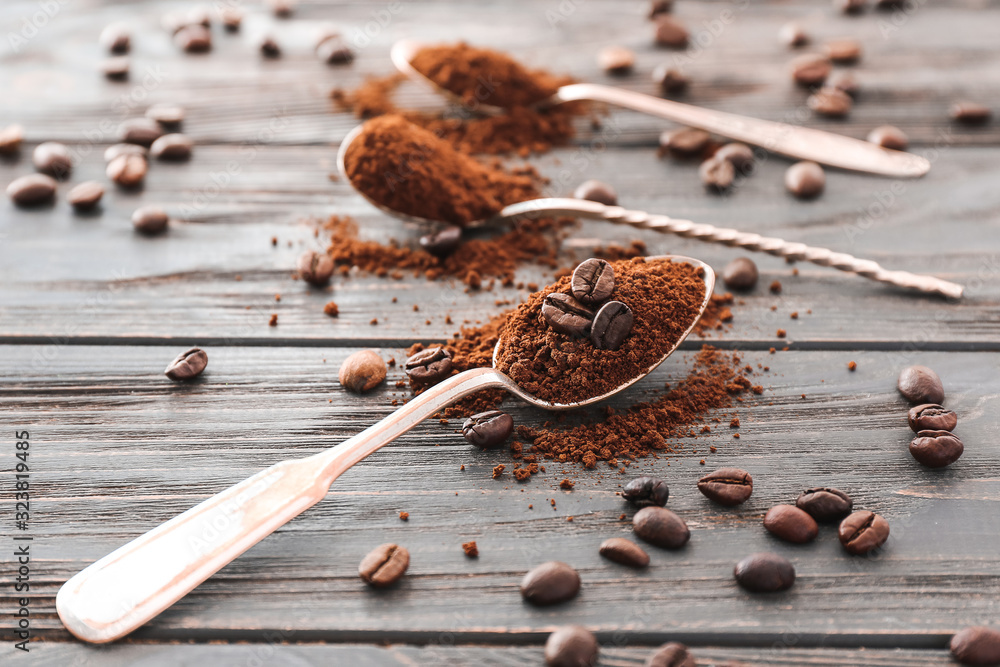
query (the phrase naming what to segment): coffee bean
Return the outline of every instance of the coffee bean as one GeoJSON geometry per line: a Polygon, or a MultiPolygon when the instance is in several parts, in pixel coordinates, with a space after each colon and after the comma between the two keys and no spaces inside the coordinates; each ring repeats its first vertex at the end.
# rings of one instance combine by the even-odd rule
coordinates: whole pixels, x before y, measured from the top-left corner
{"type": "Polygon", "coordinates": [[[650,7],[647,17],[650,20],[654,20],[658,17],[664,14],[669,14],[672,10],[673,4],[673,0],[651,0],[650,7]]]}
{"type": "Polygon", "coordinates": [[[328,284],[332,276],[334,268],[334,264],[332,259],[326,252],[309,250],[300,255],[297,265],[299,276],[306,282],[314,286],[321,287],[328,284]]]}
{"type": "Polygon", "coordinates": [[[115,56],[103,60],[101,64],[101,70],[107,79],[120,81],[128,79],[130,68],[130,59],[126,56],[115,56]]]}
{"type": "Polygon", "coordinates": [[[682,547],[689,541],[690,533],[685,521],[675,513],[662,507],[650,506],[639,510],[633,517],[633,528],[636,535],[642,540],[659,547],[670,549],[677,549],[682,547]]]}
{"type": "Polygon", "coordinates": [[[753,480],[751,475],[742,469],[732,468],[722,468],[702,477],[696,485],[701,493],[711,500],[725,506],[735,506],[743,503],[751,496],[753,488],[753,480]]]}
{"type": "Polygon", "coordinates": [[[785,175],[785,185],[787,190],[797,197],[805,199],[817,197],[825,189],[825,172],[819,164],[809,161],[802,161],[794,164],[787,169],[785,175]]]}
{"type": "Polygon", "coordinates": [[[584,337],[589,333],[594,317],[594,313],[568,294],[560,293],[551,293],[545,297],[541,310],[542,315],[550,327],[561,333],[575,337],[584,337]]]}
{"type": "Polygon", "coordinates": [[[58,185],[55,180],[46,174],[31,174],[16,179],[9,184],[6,191],[11,200],[17,205],[24,207],[34,206],[50,202],[54,199],[58,185]]]}
{"type": "Polygon", "coordinates": [[[889,149],[904,151],[908,146],[908,138],[904,132],[893,126],[887,125],[883,125],[872,130],[867,137],[867,141],[889,149]]]}
{"type": "Polygon", "coordinates": [[[176,46],[185,52],[190,53],[202,53],[210,51],[212,46],[211,33],[207,28],[199,24],[194,24],[185,26],[178,30],[174,35],[174,42],[176,46]]]}
{"type": "Polygon", "coordinates": [[[275,16],[282,18],[286,18],[292,15],[293,12],[297,3],[297,0],[268,0],[268,4],[275,16]]]}
{"type": "Polygon", "coordinates": [[[763,524],[766,530],[780,539],[797,544],[807,543],[815,539],[818,534],[818,526],[813,517],[803,510],[793,505],[780,504],[771,508],[766,514],[763,520],[763,524]]]}
{"type": "Polygon", "coordinates": [[[594,318],[590,335],[591,341],[597,349],[610,350],[617,350],[629,335],[633,325],[634,317],[632,312],[627,305],[619,301],[609,301],[600,308],[594,318]]]}
{"type": "Polygon", "coordinates": [[[23,126],[16,124],[12,124],[0,130],[0,155],[14,155],[19,153],[23,139],[23,126]]]}
{"type": "Polygon", "coordinates": [[[379,588],[390,586],[395,583],[401,578],[408,568],[410,557],[407,549],[396,544],[388,543],[376,547],[364,557],[359,566],[359,575],[366,583],[379,588]]]}
{"type": "Polygon", "coordinates": [[[839,64],[852,64],[856,62],[861,58],[862,52],[862,46],[857,40],[851,39],[837,39],[829,41],[824,45],[824,49],[827,56],[832,62],[839,64]]]}
{"type": "Polygon", "coordinates": [[[846,14],[857,14],[863,12],[867,5],[867,0],[834,0],[834,6],[836,7],[842,12],[846,14]]]}
{"type": "Polygon", "coordinates": [[[755,264],[751,259],[744,257],[739,257],[729,262],[725,267],[722,273],[722,279],[726,286],[731,289],[742,290],[748,290],[753,288],[757,283],[759,276],[758,270],[755,264]]]}
{"type": "Polygon", "coordinates": [[[831,60],[823,54],[805,54],[794,59],[791,64],[792,79],[798,84],[804,86],[815,86],[823,83],[829,75],[832,68],[831,60]]]}
{"type": "Polygon", "coordinates": [[[135,231],[149,235],[153,235],[165,232],[168,226],[169,218],[167,214],[163,209],[153,206],[145,206],[134,211],[131,218],[135,231]]]}
{"type": "Polygon", "coordinates": [[[484,449],[495,447],[506,441],[513,431],[513,420],[510,415],[497,409],[473,415],[466,420],[462,427],[462,433],[466,440],[472,444],[484,449]]]}
{"type": "Polygon", "coordinates": [[[437,383],[450,375],[453,368],[452,354],[442,347],[436,346],[428,348],[416,353],[407,359],[404,366],[404,371],[415,384],[429,385],[437,383]]]}
{"type": "Polygon", "coordinates": [[[262,56],[266,58],[278,58],[281,54],[281,48],[272,36],[265,36],[261,41],[259,45],[259,50],[262,56]]]}
{"type": "Polygon", "coordinates": [[[799,23],[793,22],[789,22],[782,26],[779,32],[779,38],[780,42],[791,48],[797,48],[808,44],[810,40],[809,36],[799,23]]]}
{"type": "Polygon", "coordinates": [[[911,429],[915,432],[927,430],[953,431],[957,425],[957,414],[953,411],[936,404],[925,404],[911,408],[908,413],[908,423],[911,429]]]}
{"type": "Polygon", "coordinates": [[[734,575],[739,585],[750,592],[761,593],[768,593],[786,590],[794,584],[795,578],[795,569],[791,562],[785,558],[773,552],[759,552],[751,555],[743,559],[735,566],[734,575]]]}
{"type": "Polygon", "coordinates": [[[130,32],[127,26],[123,23],[112,23],[105,27],[102,31],[99,37],[99,44],[110,53],[121,54],[127,53],[130,48],[130,32]]]}
{"type": "Polygon", "coordinates": [[[687,47],[689,40],[689,33],[686,27],[682,23],[668,15],[662,15],[656,19],[655,34],[655,42],[659,46],[676,49],[681,49],[687,47]]]}
{"type": "Polygon", "coordinates": [[[420,237],[419,242],[420,246],[429,253],[442,258],[448,256],[457,248],[461,241],[462,233],[462,227],[455,225],[449,225],[431,234],[428,234],[420,237]]]}
{"type": "Polygon", "coordinates": [[[606,558],[614,562],[634,568],[642,568],[647,566],[650,560],[648,554],[640,547],[634,543],[623,538],[610,538],[601,543],[599,549],[599,553],[606,558]]]}
{"type": "Polygon", "coordinates": [[[165,375],[172,380],[180,381],[189,380],[201,374],[207,366],[208,361],[208,357],[206,352],[200,348],[194,347],[182,353],[169,363],[165,370],[165,375]]]}
{"type": "Polygon", "coordinates": [[[181,161],[189,159],[191,155],[193,144],[192,140],[183,134],[173,133],[163,135],[154,141],[150,147],[149,152],[153,157],[162,160],[181,161]]]}
{"type": "Polygon", "coordinates": [[[942,404],[944,400],[944,394],[943,385],[939,377],[934,371],[927,367],[919,365],[915,365],[905,368],[900,374],[897,384],[898,391],[913,404],[942,404]]]}
{"type": "Polygon", "coordinates": [[[889,537],[890,530],[888,522],[881,516],[869,511],[857,511],[845,518],[841,523],[838,531],[840,542],[847,551],[854,555],[865,555],[883,545],[889,537]]]}
{"type": "Polygon", "coordinates": [[[148,168],[146,159],[138,155],[130,154],[122,154],[112,160],[107,164],[106,171],[108,178],[118,185],[125,188],[135,188],[142,184],[146,175],[148,168]]]}
{"type": "Polygon", "coordinates": [[[109,146],[104,153],[104,158],[106,162],[110,162],[121,155],[137,155],[145,158],[149,151],[144,147],[136,144],[124,143],[120,143],[109,146]]]}
{"type": "Polygon", "coordinates": [[[842,118],[849,114],[853,105],[853,100],[849,95],[836,88],[825,86],[808,97],[807,106],[813,111],[821,115],[834,118],[842,118]]]}
{"type": "Polygon", "coordinates": [[[963,101],[954,104],[950,109],[950,117],[957,122],[973,125],[986,123],[991,117],[992,113],[989,107],[978,103],[973,102],[963,101]]]}
{"type": "Polygon", "coordinates": [[[560,627],[550,634],[545,644],[544,653],[545,663],[550,667],[594,667],[597,663],[599,652],[599,645],[594,635],[584,627],[576,625],[568,625],[560,627]]]}
{"type": "Polygon", "coordinates": [[[149,148],[153,142],[164,134],[162,127],[154,120],[147,118],[134,118],[124,121],[119,127],[118,134],[121,142],[135,144],[149,148]]]}
{"type": "Polygon", "coordinates": [[[574,197],[578,199],[593,201],[610,206],[617,205],[617,193],[611,186],[596,180],[588,180],[579,185],[574,192],[574,197]]]}
{"type": "Polygon", "coordinates": [[[839,71],[830,76],[826,83],[826,86],[842,91],[853,98],[857,98],[859,86],[856,79],[852,73],[845,71],[839,71]]]}
{"type": "Polygon", "coordinates": [[[72,170],[73,164],[72,154],[64,144],[57,142],[43,142],[34,148],[32,159],[36,170],[59,180],[67,178],[72,170]]]}
{"type": "Polygon", "coordinates": [[[341,35],[337,34],[328,35],[317,44],[315,51],[317,56],[320,61],[328,64],[337,65],[347,64],[353,61],[355,55],[341,35]]]}
{"type": "Polygon", "coordinates": [[[635,61],[635,55],[630,49],[619,46],[610,46],[602,48],[598,53],[597,60],[602,70],[609,74],[621,76],[630,73],[633,68],[635,61]]]}
{"type": "Polygon", "coordinates": [[[945,467],[958,460],[964,452],[964,446],[960,439],[951,432],[944,430],[920,430],[909,446],[909,450],[914,459],[925,466],[933,468],[945,467]]]}
{"type": "Polygon", "coordinates": [[[661,150],[668,152],[672,156],[683,158],[689,158],[699,155],[706,147],[710,140],[710,135],[703,130],[692,128],[683,128],[683,129],[661,133],[659,142],[661,150]]]}
{"type": "Polygon", "coordinates": [[[714,155],[699,166],[699,175],[703,184],[708,190],[716,192],[722,192],[729,189],[732,185],[735,178],[735,170],[733,164],[727,160],[714,155]]]}
{"type": "Polygon", "coordinates": [[[678,69],[665,64],[660,64],[653,70],[652,77],[653,81],[658,84],[662,92],[667,95],[682,92],[689,86],[689,79],[678,69]]]}
{"type": "Polygon", "coordinates": [[[105,190],[102,184],[96,181],[87,181],[79,184],[72,188],[67,195],[67,200],[73,208],[79,211],[85,211],[93,209],[99,202],[103,196],[105,190]]]}
{"type": "Polygon", "coordinates": [[[238,32],[241,26],[243,15],[243,11],[237,7],[229,6],[224,6],[219,9],[220,18],[226,31],[231,33],[238,32]]]}
{"type": "Polygon", "coordinates": [[[182,124],[185,116],[185,109],[180,106],[172,104],[161,103],[152,105],[146,110],[145,114],[146,118],[150,119],[167,128],[177,128],[182,124]]]}
{"type": "Polygon", "coordinates": [[[971,626],[960,631],[951,638],[949,645],[951,653],[957,661],[964,665],[977,666],[993,666],[1000,665],[1000,631],[984,626],[971,626]]]}
{"type": "Polygon", "coordinates": [[[172,34],[175,34],[184,27],[195,25],[203,27],[207,29],[211,27],[211,17],[206,9],[197,7],[192,9],[176,11],[164,15],[161,21],[162,27],[172,34]]]}
{"type": "Polygon", "coordinates": [[[349,391],[357,393],[367,392],[383,382],[387,373],[387,365],[374,350],[363,350],[352,354],[345,359],[340,368],[338,378],[341,385],[349,391]]]}
{"type": "Polygon", "coordinates": [[[600,303],[611,297],[615,287],[615,280],[613,268],[610,263],[602,259],[590,258],[577,266],[572,274],[571,283],[571,290],[573,297],[583,304],[592,305],[600,303]]]}
{"type": "Polygon", "coordinates": [[[823,522],[839,521],[849,513],[854,505],[852,499],[844,492],[834,488],[812,488],[802,492],[796,501],[796,506],[810,514],[816,521],[823,522]]]}
{"type": "Polygon", "coordinates": [[[663,506],[667,503],[669,496],[669,489],[667,484],[664,480],[654,477],[644,476],[632,480],[626,484],[621,493],[623,498],[636,507],[663,506]]]}
{"type": "Polygon", "coordinates": [[[753,149],[744,143],[734,142],[722,146],[715,152],[714,157],[726,160],[731,163],[737,173],[746,174],[752,170],[755,160],[755,155],[753,149]]]}
{"type": "Polygon", "coordinates": [[[581,584],[579,575],[576,570],[569,565],[559,561],[549,561],[534,568],[525,575],[520,584],[520,591],[523,598],[530,603],[540,606],[550,605],[564,602],[571,599],[577,595],[581,584]]]}
{"type": "Polygon", "coordinates": [[[677,642],[671,642],[661,646],[646,660],[645,667],[696,667],[696,663],[687,646],[677,642]]]}

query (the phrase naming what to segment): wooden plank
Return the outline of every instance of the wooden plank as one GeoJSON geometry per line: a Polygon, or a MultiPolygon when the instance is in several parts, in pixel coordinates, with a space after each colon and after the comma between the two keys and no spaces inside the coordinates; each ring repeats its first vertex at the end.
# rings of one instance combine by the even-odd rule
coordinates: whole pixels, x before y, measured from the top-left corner
{"type": "MultiPolygon", "coordinates": [[[[698,644],[768,645],[792,635],[797,646],[939,647],[958,627],[992,620],[1000,587],[1000,530],[997,428],[990,398],[1000,393],[990,353],[804,353],[745,353],[746,362],[768,364],[764,396],[736,410],[743,422],[739,441],[726,429],[681,443],[678,456],[637,462],[624,475],[603,466],[593,471],[547,462],[547,472],[522,485],[490,479],[490,468],[510,455],[470,450],[451,425],[425,424],[344,475],[321,503],[230,565],[138,633],[137,638],[161,640],[259,639],[269,632],[294,630],[294,640],[426,642],[446,632],[465,642],[538,642],[554,625],[571,622],[648,645],[674,638],[698,644]],[[759,526],[764,511],[813,485],[833,485],[851,492],[858,506],[886,515],[894,532],[878,558],[846,557],[829,527],[814,544],[799,547],[778,543],[759,526]],[[651,549],[652,567],[637,573],[605,562],[595,550],[603,538],[632,535],[617,486],[640,472],[664,475],[671,485],[671,505],[693,528],[690,546],[680,553],[651,549]],[[893,390],[898,369],[915,361],[940,371],[967,450],[960,462],[945,471],[923,470],[906,453],[905,403],[893,390]],[[527,607],[516,592],[519,579],[530,567],[549,559],[566,559],[581,571],[583,591],[575,601],[549,610],[527,607]],[[793,590],[777,596],[749,596],[735,587],[730,570],[739,558],[758,550],[777,550],[795,561],[799,577],[793,590]],[[370,547],[393,540],[411,549],[411,570],[400,587],[376,595],[357,580],[356,564],[370,547]],[[735,511],[711,506],[693,486],[705,470],[726,465],[745,467],[755,476],[755,497],[735,511]],[[465,559],[459,544],[473,538],[480,546],[479,559],[465,559]],[[556,488],[565,476],[577,481],[571,493],[556,488]],[[844,367],[849,358],[860,364],[853,374],[844,367]]],[[[32,432],[33,628],[45,638],[67,638],[51,607],[59,584],[86,564],[215,492],[281,459],[307,455],[334,444],[389,413],[398,368],[384,387],[367,397],[346,396],[332,379],[350,348],[211,348],[208,374],[192,385],[175,385],[159,373],[172,352],[161,347],[64,347],[40,364],[29,361],[47,353],[42,347],[0,347],[0,393],[10,426],[32,432]]],[[[634,391],[609,403],[621,407],[681,377],[691,355],[680,352],[634,391]]],[[[510,400],[508,408],[518,424],[540,424],[546,415],[510,400]]]]}

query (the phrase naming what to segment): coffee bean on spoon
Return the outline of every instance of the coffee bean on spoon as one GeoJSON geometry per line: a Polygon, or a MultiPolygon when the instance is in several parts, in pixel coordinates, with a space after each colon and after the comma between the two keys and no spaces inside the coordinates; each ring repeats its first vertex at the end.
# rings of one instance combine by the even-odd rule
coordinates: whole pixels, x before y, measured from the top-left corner
{"type": "Polygon", "coordinates": [[[100,201],[103,196],[105,190],[103,185],[96,181],[87,181],[74,186],[67,195],[67,200],[74,209],[81,212],[93,209],[100,201]]]}
{"type": "Polygon", "coordinates": [[[67,178],[72,170],[73,164],[73,157],[67,146],[58,142],[43,142],[34,149],[32,157],[33,164],[37,171],[60,180],[67,178]]]}
{"type": "Polygon", "coordinates": [[[408,568],[410,557],[408,550],[396,544],[388,543],[377,547],[365,556],[359,565],[359,575],[365,582],[374,587],[382,588],[393,585],[401,578],[408,568]]]}
{"type": "Polygon", "coordinates": [[[953,431],[957,425],[957,414],[953,411],[936,404],[923,404],[911,408],[908,413],[908,423],[911,429],[915,432],[930,430],[953,431]]]}
{"type": "Polygon", "coordinates": [[[786,590],[794,584],[795,578],[795,568],[789,560],[775,553],[769,552],[761,552],[750,555],[739,562],[734,569],[734,575],[739,585],[750,592],[761,593],[770,593],[786,590]]]}
{"type": "Polygon", "coordinates": [[[593,305],[604,302],[611,297],[615,287],[614,271],[610,263],[604,259],[591,258],[579,264],[573,272],[571,280],[571,294],[582,304],[593,305]]]}
{"type": "Polygon", "coordinates": [[[883,125],[872,130],[867,137],[867,141],[878,145],[884,148],[903,151],[908,147],[908,138],[904,132],[893,126],[887,125],[883,125]]]}
{"type": "Polygon", "coordinates": [[[148,170],[148,164],[144,157],[134,154],[122,154],[112,160],[107,164],[106,171],[108,178],[118,185],[124,188],[135,188],[142,184],[148,170]]]}
{"type": "Polygon", "coordinates": [[[574,337],[584,337],[589,333],[594,317],[594,313],[567,293],[551,293],[544,298],[541,310],[541,314],[550,327],[556,331],[574,337]]]}
{"type": "Polygon", "coordinates": [[[909,446],[909,450],[914,459],[923,465],[933,468],[945,467],[958,460],[964,452],[964,446],[960,439],[949,431],[941,430],[920,430],[909,446]]]}
{"type": "Polygon", "coordinates": [[[736,468],[722,468],[702,477],[697,484],[699,491],[711,500],[725,506],[735,506],[743,503],[751,496],[753,488],[753,480],[751,475],[744,470],[736,468]]]}
{"type": "Polygon", "coordinates": [[[461,241],[462,233],[462,228],[456,225],[449,225],[431,234],[428,234],[420,237],[419,244],[424,250],[438,257],[445,257],[449,255],[457,248],[461,241]]]}
{"type": "Polygon", "coordinates": [[[752,289],[756,284],[759,277],[759,273],[755,263],[750,259],[745,257],[741,257],[733,260],[726,265],[722,273],[723,281],[727,287],[731,289],[744,290],[752,289]]]}
{"type": "Polygon", "coordinates": [[[949,644],[949,648],[952,655],[961,665],[976,666],[1000,665],[1000,630],[984,626],[971,626],[963,629],[951,637],[949,644]]]}
{"type": "Polygon", "coordinates": [[[134,212],[131,219],[135,230],[143,234],[149,235],[153,235],[161,233],[167,230],[169,219],[168,215],[163,209],[153,206],[146,206],[138,209],[134,212]]]}
{"type": "Polygon", "coordinates": [[[771,508],[766,514],[763,520],[763,524],[766,530],[780,539],[797,544],[807,543],[815,539],[818,534],[818,526],[813,517],[803,510],[793,505],[780,504],[771,508]]]}
{"type": "Polygon", "coordinates": [[[888,538],[890,531],[888,522],[878,514],[868,511],[857,511],[850,515],[841,522],[838,532],[840,542],[847,551],[854,555],[863,555],[867,554],[883,545],[888,538]]]}
{"type": "Polygon", "coordinates": [[[201,374],[207,366],[208,361],[208,357],[206,352],[200,348],[194,347],[180,354],[166,367],[165,374],[168,378],[177,381],[189,380],[201,374]]]}
{"type": "Polygon", "coordinates": [[[853,500],[844,492],[834,488],[821,488],[808,489],[802,492],[796,501],[796,506],[810,514],[817,522],[826,522],[839,521],[849,514],[853,506],[853,500]]]}
{"type": "Polygon", "coordinates": [[[650,560],[648,554],[640,547],[634,543],[623,538],[610,538],[601,543],[599,550],[600,555],[614,562],[634,568],[642,568],[647,566],[650,560]]]}
{"type": "Polygon", "coordinates": [[[321,287],[328,284],[333,274],[334,266],[332,258],[325,252],[320,252],[309,250],[300,255],[297,265],[299,276],[306,282],[314,286],[321,287]]]}
{"type": "Polygon", "coordinates": [[[821,194],[825,187],[825,172],[819,164],[809,161],[801,161],[792,165],[787,169],[784,177],[786,189],[792,194],[801,199],[815,198],[821,194]]]}
{"type": "Polygon", "coordinates": [[[183,134],[172,133],[163,135],[154,141],[150,147],[149,154],[155,158],[163,160],[177,161],[181,161],[189,159],[191,155],[193,146],[192,140],[183,134]]]}
{"type": "Polygon", "coordinates": [[[617,205],[617,192],[609,185],[597,180],[588,180],[578,186],[574,192],[574,198],[598,202],[610,206],[617,205]]]}
{"type": "Polygon", "coordinates": [[[54,199],[57,189],[57,183],[53,178],[45,174],[31,174],[16,179],[9,184],[6,191],[11,200],[17,205],[23,207],[36,206],[50,202],[54,199]]]}
{"type": "Polygon", "coordinates": [[[472,444],[484,449],[495,447],[506,441],[513,431],[513,418],[508,414],[497,409],[473,415],[466,420],[462,427],[462,433],[466,440],[472,444]]]}
{"type": "Polygon", "coordinates": [[[453,368],[452,354],[439,345],[419,351],[407,359],[404,366],[404,371],[414,383],[422,385],[429,385],[437,383],[450,375],[453,368]]]}
{"type": "Polygon", "coordinates": [[[632,480],[626,484],[621,493],[623,498],[636,507],[663,506],[667,503],[669,496],[669,488],[666,482],[660,478],[644,476],[632,480]]]}
{"type": "Polygon", "coordinates": [[[944,400],[944,394],[943,385],[938,375],[930,368],[920,365],[915,365],[906,368],[901,372],[897,382],[897,387],[900,393],[912,403],[919,404],[942,404],[944,400]]]}
{"type": "Polygon", "coordinates": [[[557,604],[571,599],[577,595],[581,584],[579,575],[576,570],[567,564],[559,561],[550,561],[537,566],[526,574],[520,584],[520,591],[523,598],[530,603],[540,606],[557,604]]]}
{"type": "Polygon", "coordinates": [[[591,329],[590,336],[592,342],[597,349],[610,350],[618,350],[629,334],[633,326],[634,318],[632,311],[626,304],[618,301],[609,301],[602,306],[595,315],[591,329]]]}
{"type": "Polygon", "coordinates": [[[644,541],[662,548],[673,549],[678,549],[682,547],[689,541],[690,533],[686,522],[674,512],[663,507],[649,506],[638,511],[633,518],[633,528],[636,535],[644,541]]]}
{"type": "Polygon", "coordinates": [[[576,625],[567,625],[558,628],[550,634],[545,644],[544,651],[545,662],[548,667],[592,667],[596,665],[599,653],[599,645],[595,636],[584,627],[576,625]]]}

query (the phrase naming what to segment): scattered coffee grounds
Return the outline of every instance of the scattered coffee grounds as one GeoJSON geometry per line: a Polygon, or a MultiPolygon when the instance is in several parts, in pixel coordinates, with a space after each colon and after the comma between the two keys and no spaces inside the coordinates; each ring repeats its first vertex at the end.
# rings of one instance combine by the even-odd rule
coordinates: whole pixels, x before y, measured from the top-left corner
{"type": "Polygon", "coordinates": [[[408,521],[409,517],[409,513],[402,510],[399,514],[399,519],[403,521],[408,521]]]}
{"type": "Polygon", "coordinates": [[[713,330],[722,331],[725,326],[730,324],[733,318],[733,314],[730,307],[735,300],[731,293],[727,292],[722,294],[712,294],[708,305],[694,328],[694,333],[702,338],[707,337],[709,332],[713,330]]]}
{"type": "Polygon", "coordinates": [[[331,93],[331,97],[340,108],[352,111],[359,117],[368,118],[398,111],[392,100],[392,95],[399,86],[408,78],[400,72],[381,77],[368,77],[362,85],[351,91],[345,91],[339,88],[334,89],[331,93]]]}
{"type": "Polygon", "coordinates": [[[477,558],[479,555],[477,544],[475,541],[468,541],[470,542],[463,543],[462,546],[464,552],[467,557],[472,558],[477,558]]]}
{"type": "Polygon", "coordinates": [[[559,483],[559,487],[564,490],[572,490],[575,485],[575,483],[567,478],[565,478],[559,483]]]}
{"type": "Polygon", "coordinates": [[[571,279],[565,276],[554,285],[534,294],[516,310],[507,323],[498,349],[497,366],[526,391],[543,400],[564,403],[571,403],[606,393],[642,374],[674,346],[698,315],[705,293],[701,270],[688,265],[638,258],[613,264],[616,285],[612,298],[623,303],[633,311],[634,328],[617,350],[597,349],[589,339],[572,337],[547,326],[541,316],[542,305],[548,295],[554,292],[569,294],[571,279]]]}
{"type": "Polygon", "coordinates": [[[323,310],[325,314],[331,317],[338,317],[339,313],[339,307],[335,302],[331,301],[324,305],[323,310]]]}
{"type": "Polygon", "coordinates": [[[487,166],[398,115],[387,115],[368,120],[362,132],[352,142],[345,155],[345,170],[353,185],[369,199],[403,214],[460,225],[491,217],[506,205],[536,198],[538,180],[533,171],[522,170],[516,173],[504,170],[498,165],[487,166]]]}
{"type": "Polygon", "coordinates": [[[492,475],[493,479],[499,479],[502,475],[504,471],[506,466],[503,464],[499,464],[493,468],[492,475]]]}

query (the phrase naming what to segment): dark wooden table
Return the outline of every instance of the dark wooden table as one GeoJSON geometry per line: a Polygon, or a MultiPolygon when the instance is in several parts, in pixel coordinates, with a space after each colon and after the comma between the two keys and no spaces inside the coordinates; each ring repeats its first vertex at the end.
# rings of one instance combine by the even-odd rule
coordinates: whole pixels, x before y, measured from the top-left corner
{"type": "MultiPolygon", "coordinates": [[[[14,531],[13,480],[3,475],[3,609],[15,611],[13,533],[31,536],[31,653],[13,649],[11,615],[3,623],[2,663],[58,665],[228,665],[539,664],[545,635],[561,623],[582,623],[598,633],[606,665],[639,665],[655,644],[676,639],[694,646],[700,666],[735,658],[754,665],[947,665],[946,640],[963,625],[998,622],[1000,523],[997,351],[1000,347],[1000,123],[965,129],[947,121],[949,103],[967,97],[997,106],[1000,93],[997,1],[916,2],[906,11],[842,17],[826,2],[679,2],[675,14],[692,28],[698,45],[685,55],[653,48],[643,2],[571,1],[343,3],[305,0],[290,20],[277,22],[254,4],[238,37],[218,33],[211,55],[182,56],[158,24],[160,14],[191,3],[8,0],[0,15],[0,126],[19,121],[28,135],[21,159],[0,162],[0,185],[31,171],[30,150],[42,140],[62,140],[81,153],[71,181],[104,180],[102,155],[120,121],[156,102],[177,102],[189,109],[185,130],[198,144],[190,163],[153,165],[141,192],[109,190],[99,216],[72,215],[62,185],[56,206],[30,211],[0,202],[0,390],[5,425],[2,468],[14,468],[14,430],[30,430],[31,518],[28,532],[14,531]],[[669,460],[638,462],[625,476],[555,464],[526,484],[490,480],[489,470],[510,455],[472,451],[452,427],[426,423],[338,479],[326,500],[258,545],[128,639],[109,647],[81,646],[62,628],[53,605],[58,586],[82,567],[203,499],[279,460],[317,453],[390,413],[398,367],[384,387],[363,398],[346,394],[335,381],[340,361],[359,348],[374,347],[399,359],[410,342],[445,340],[463,320],[480,321],[499,311],[494,300],[527,296],[514,290],[467,294],[458,284],[354,275],[321,292],[289,279],[298,253],[321,246],[307,217],[354,215],[368,238],[412,240],[413,231],[372,209],[344,183],[330,181],[337,143],[357,121],[331,107],[328,91],[389,71],[388,47],[395,39],[464,40],[508,50],[529,63],[605,83],[593,57],[600,46],[620,43],[637,51],[637,71],[617,84],[653,94],[651,69],[676,58],[693,80],[688,102],[770,119],[794,121],[806,95],[789,84],[778,28],[797,18],[817,41],[848,35],[862,39],[861,98],[847,121],[799,120],[859,138],[883,122],[900,126],[934,165],[927,178],[904,182],[831,171],[823,198],[800,203],[782,190],[785,160],[775,157],[728,197],[706,195],[692,166],[656,159],[654,146],[665,121],[614,111],[601,133],[584,128],[574,145],[531,160],[563,195],[586,177],[613,182],[624,205],[828,247],[965,284],[968,296],[956,303],[916,296],[822,268],[757,257],[763,284],[737,307],[733,329],[720,342],[771,368],[762,399],[741,410],[741,440],[724,432],[681,443],[683,453],[669,460]],[[759,525],[765,509],[815,485],[835,485],[890,521],[893,536],[877,559],[848,558],[829,527],[807,547],[777,543],[759,525]],[[671,506],[692,525],[692,543],[681,554],[654,550],[649,570],[633,572],[600,559],[596,547],[605,537],[631,535],[616,485],[638,471],[664,474],[672,487],[671,506]],[[895,377],[908,363],[926,363],[941,374],[967,450],[960,462],[941,472],[921,468],[907,455],[906,403],[895,393],[895,377]],[[585,586],[576,601],[549,610],[525,606],[516,589],[524,571],[549,558],[568,561],[580,570],[585,586]],[[736,587],[730,571],[739,557],[765,548],[790,556],[799,571],[794,589],[778,596],[749,596],[736,587]],[[397,589],[374,594],[358,580],[356,565],[367,550],[390,539],[411,549],[411,572],[397,589]],[[753,500],[735,511],[712,506],[693,489],[707,466],[744,466],[757,480],[753,500]],[[372,35],[352,67],[328,68],[312,56],[310,30],[322,20],[372,35]],[[99,76],[101,27],[122,18],[134,27],[132,79],[116,84],[99,76]],[[194,384],[175,385],[161,375],[167,361],[192,343],[209,350],[210,370],[194,384]],[[180,220],[165,238],[139,238],[128,219],[140,204],[162,204],[180,220]],[[253,40],[271,24],[287,53],[277,61],[260,61],[253,40]],[[459,544],[476,539],[482,556],[466,560],[459,544]],[[332,297],[341,306],[338,320],[324,316],[320,307],[332,297]],[[573,492],[557,489],[564,475],[577,480],[573,492]],[[777,278],[785,287],[778,297],[763,287],[777,278]]],[[[582,254],[596,244],[640,238],[655,252],[688,253],[721,268],[737,251],[585,222],[565,243],[582,254]]],[[[690,340],[662,369],[612,405],[625,406],[683,376],[700,342],[690,340]]],[[[431,94],[404,86],[401,101],[427,109],[441,105],[431,94]]],[[[517,423],[539,425],[546,415],[508,400],[517,423]]],[[[544,284],[552,273],[526,266],[517,277],[544,284]]]]}

